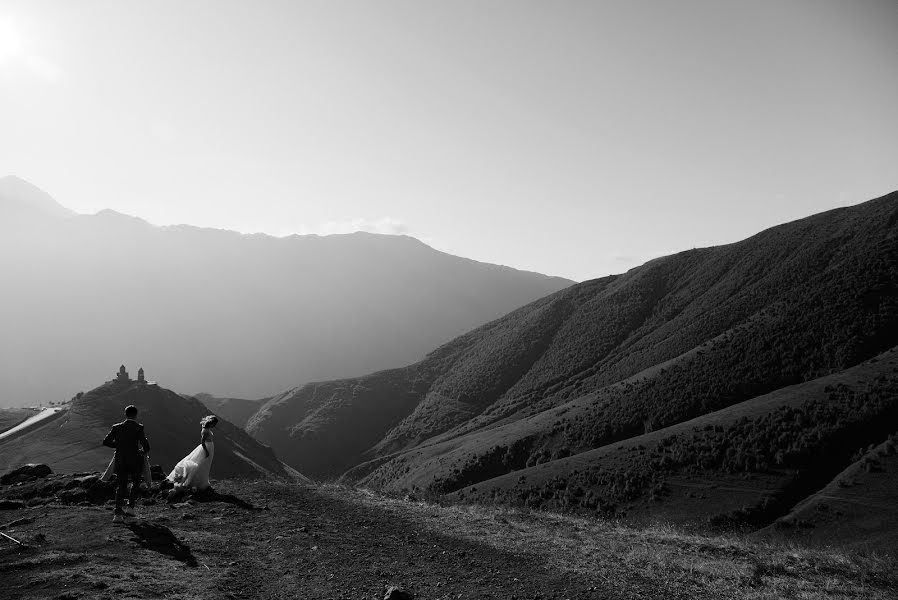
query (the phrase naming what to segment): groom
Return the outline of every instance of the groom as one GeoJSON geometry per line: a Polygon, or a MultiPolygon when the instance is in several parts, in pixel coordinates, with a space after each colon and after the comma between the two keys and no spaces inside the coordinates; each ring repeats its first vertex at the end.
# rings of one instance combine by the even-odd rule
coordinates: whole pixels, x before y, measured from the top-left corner
{"type": "Polygon", "coordinates": [[[147,454],[151,450],[144,431],[144,425],[136,421],[138,411],[135,406],[130,405],[124,409],[126,420],[113,426],[103,441],[103,445],[116,449],[114,464],[117,484],[114,523],[123,522],[125,516],[134,516],[134,506],[139,490],[144,457],[138,448],[138,443],[147,454]],[[133,481],[130,492],[127,509],[124,508],[125,497],[129,478],[133,481]]]}

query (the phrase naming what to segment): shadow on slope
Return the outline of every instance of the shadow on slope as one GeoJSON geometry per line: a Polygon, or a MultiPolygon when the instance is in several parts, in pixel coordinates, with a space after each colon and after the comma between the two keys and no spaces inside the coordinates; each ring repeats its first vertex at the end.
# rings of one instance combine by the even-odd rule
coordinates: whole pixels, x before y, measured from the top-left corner
{"type": "Polygon", "coordinates": [[[761,532],[764,537],[786,537],[814,543],[854,547],[860,549],[898,548],[898,447],[898,424],[893,435],[877,446],[859,449],[854,456],[859,459],[836,476],[822,489],[797,505],[787,514],[761,532]]]}
{"type": "MultiPolygon", "coordinates": [[[[825,486],[852,461],[857,449],[880,443],[895,431],[898,411],[898,352],[893,350],[849,370],[777,391],[677,425],[586,452],[484,480],[475,473],[466,476],[479,481],[450,495],[455,500],[509,503],[532,507],[593,512],[630,518],[694,523],[713,528],[758,528],[789,512],[796,504],[825,486]]],[[[501,460],[508,452],[471,455],[457,474],[473,469],[488,474],[491,460],[501,460]]],[[[892,490],[898,482],[885,473],[880,485],[892,490]]],[[[445,483],[436,478],[430,487],[438,492],[445,483]]],[[[863,538],[862,530],[856,530],[856,542],[863,538]]],[[[880,539],[888,539],[896,532],[889,532],[880,539]]]]}

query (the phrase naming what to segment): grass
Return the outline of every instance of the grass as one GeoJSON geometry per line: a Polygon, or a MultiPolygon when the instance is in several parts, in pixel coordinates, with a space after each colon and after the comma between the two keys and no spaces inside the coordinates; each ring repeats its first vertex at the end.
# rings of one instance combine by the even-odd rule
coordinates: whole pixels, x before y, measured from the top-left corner
{"type": "Polygon", "coordinates": [[[0,434],[24,421],[38,412],[29,408],[2,408],[0,411],[0,434]]]}
{"type": "Polygon", "coordinates": [[[535,554],[547,559],[553,569],[595,579],[597,587],[622,598],[825,599],[859,598],[882,599],[898,597],[898,562],[893,556],[758,540],[743,536],[694,534],[669,525],[638,527],[619,522],[522,509],[473,505],[441,505],[410,498],[391,498],[366,490],[359,490],[337,485],[324,485],[320,492],[400,514],[426,528],[486,544],[499,550],[522,554],[535,554]]]}

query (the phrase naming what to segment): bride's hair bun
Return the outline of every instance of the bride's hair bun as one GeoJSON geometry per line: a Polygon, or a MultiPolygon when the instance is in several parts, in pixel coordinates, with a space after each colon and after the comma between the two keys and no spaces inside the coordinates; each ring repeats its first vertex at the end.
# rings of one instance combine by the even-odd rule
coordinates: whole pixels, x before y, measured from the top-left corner
{"type": "Polygon", "coordinates": [[[205,428],[211,424],[213,425],[218,422],[218,418],[214,415],[207,415],[201,419],[200,423],[203,428],[205,428]]]}

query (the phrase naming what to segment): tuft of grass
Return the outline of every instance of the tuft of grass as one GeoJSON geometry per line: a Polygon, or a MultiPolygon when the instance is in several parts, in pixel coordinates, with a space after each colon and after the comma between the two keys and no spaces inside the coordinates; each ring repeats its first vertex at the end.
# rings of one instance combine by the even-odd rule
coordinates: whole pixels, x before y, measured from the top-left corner
{"type": "Polygon", "coordinates": [[[596,586],[622,598],[666,598],[670,597],[738,599],[840,599],[844,598],[891,599],[898,597],[898,562],[893,556],[754,539],[745,535],[711,535],[692,533],[671,525],[635,526],[621,522],[509,507],[474,505],[441,505],[414,497],[402,498],[385,496],[370,490],[328,484],[321,487],[320,492],[399,514],[424,528],[482,543],[503,551],[540,556],[548,569],[573,573],[596,580],[596,586]]]}

